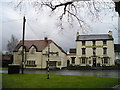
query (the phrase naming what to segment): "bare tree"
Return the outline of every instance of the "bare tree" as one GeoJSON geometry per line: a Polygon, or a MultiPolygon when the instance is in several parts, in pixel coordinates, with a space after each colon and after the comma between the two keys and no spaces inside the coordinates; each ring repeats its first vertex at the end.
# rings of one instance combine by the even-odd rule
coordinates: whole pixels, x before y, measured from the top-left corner
{"type": "MultiPolygon", "coordinates": [[[[85,19],[87,18],[85,17],[92,18],[92,20],[97,19],[97,20],[101,20],[103,18],[99,18],[102,16],[103,12],[106,14],[110,12],[113,12],[114,10],[114,2],[111,0],[92,0],[88,1],[74,0],[32,0],[34,1],[26,0],[17,0],[18,4],[17,2],[16,8],[20,7],[20,9],[24,6],[27,1],[29,3],[35,7],[39,13],[40,8],[41,9],[46,8],[46,7],[51,9],[52,13],[56,13],[57,14],[59,19],[58,18],[59,25],[61,28],[62,30],[63,28],[63,21],[67,21],[70,26],[73,26],[74,21],[78,21],[77,22],[79,26],[83,32],[86,32],[89,28],[90,27],[88,23],[85,19]],[[84,14],[82,10],[84,9],[84,14]],[[84,15],[81,15],[82,14],[84,15]]],[[[110,16],[113,17],[113,16],[114,15],[110,16]]]]}
{"type": "Polygon", "coordinates": [[[18,39],[13,35],[11,35],[11,39],[9,40],[8,41],[7,47],[8,51],[12,54],[14,49],[15,49],[16,46],[18,42],[18,39]]]}

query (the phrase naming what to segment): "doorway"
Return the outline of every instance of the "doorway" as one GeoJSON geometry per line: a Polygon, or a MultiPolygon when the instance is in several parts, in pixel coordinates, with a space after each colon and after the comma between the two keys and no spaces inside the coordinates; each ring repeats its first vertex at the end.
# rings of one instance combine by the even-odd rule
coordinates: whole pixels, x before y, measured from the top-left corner
{"type": "Polygon", "coordinates": [[[96,58],[93,58],[93,66],[96,67],[96,58]]]}
{"type": "Polygon", "coordinates": [[[70,65],[70,61],[68,59],[67,61],[67,66],[69,66],[70,65]]]}

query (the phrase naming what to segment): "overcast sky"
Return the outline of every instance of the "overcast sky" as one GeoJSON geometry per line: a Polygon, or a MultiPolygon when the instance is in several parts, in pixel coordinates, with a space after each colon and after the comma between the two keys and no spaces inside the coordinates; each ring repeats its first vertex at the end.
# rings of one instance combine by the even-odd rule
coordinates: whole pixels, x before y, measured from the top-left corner
{"type": "MultiPolygon", "coordinates": [[[[7,41],[10,39],[12,34],[15,35],[20,41],[22,38],[22,22],[23,14],[20,14],[23,13],[24,13],[26,17],[27,23],[26,21],[26,26],[25,39],[34,40],[39,40],[44,39],[45,35],[46,36],[54,41],[65,50],[65,51],[70,49],[71,48],[75,48],[76,46],[75,42],[76,34],[77,31],[79,31],[81,30],[78,30],[78,26],[76,26],[73,28],[71,28],[65,24],[65,29],[62,31],[58,30],[60,29],[56,27],[57,19],[58,18],[54,15],[55,16],[48,16],[51,14],[48,14],[49,10],[44,11],[40,11],[39,14],[36,14],[35,10],[31,6],[25,13],[24,11],[22,12],[16,11],[15,8],[11,7],[10,3],[4,2],[2,2],[2,5],[0,5],[0,13],[3,13],[1,14],[0,15],[0,20],[2,24],[2,50],[5,51],[7,50],[6,45],[7,45],[7,41]]],[[[107,34],[109,30],[113,31],[113,35],[115,39],[115,43],[117,43],[117,30],[116,30],[118,23],[118,15],[114,11],[110,13],[114,15],[114,17],[115,18],[111,19],[110,15],[107,15],[103,17],[103,21],[102,22],[98,21],[95,22],[91,22],[88,18],[86,19],[89,24],[91,27],[88,33],[89,34],[98,34],[105,33],[107,34]]]]}

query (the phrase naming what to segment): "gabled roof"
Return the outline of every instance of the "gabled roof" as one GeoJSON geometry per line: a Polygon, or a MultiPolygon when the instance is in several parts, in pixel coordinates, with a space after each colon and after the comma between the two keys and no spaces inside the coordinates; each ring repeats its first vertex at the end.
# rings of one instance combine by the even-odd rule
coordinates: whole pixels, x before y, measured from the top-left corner
{"type": "MultiPolygon", "coordinates": [[[[36,46],[35,47],[37,50],[38,51],[40,52],[46,48],[49,44],[53,42],[61,51],[65,53],[63,49],[54,42],[51,40],[25,40],[24,42],[25,50],[28,51],[29,51],[29,50],[32,46],[36,46]]],[[[22,45],[22,40],[21,40],[16,47],[14,51],[15,52],[17,52],[22,45]]]]}
{"type": "Polygon", "coordinates": [[[111,35],[107,34],[94,34],[92,35],[79,35],[77,36],[77,40],[75,41],[84,41],[97,40],[113,40],[113,37],[111,35]]]}
{"type": "Polygon", "coordinates": [[[115,52],[120,52],[120,44],[114,44],[114,48],[115,52]]]}

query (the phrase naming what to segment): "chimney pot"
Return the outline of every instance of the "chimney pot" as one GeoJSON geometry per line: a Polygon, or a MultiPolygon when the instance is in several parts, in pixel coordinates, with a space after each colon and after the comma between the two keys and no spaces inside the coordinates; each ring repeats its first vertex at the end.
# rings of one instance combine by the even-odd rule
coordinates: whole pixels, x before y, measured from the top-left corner
{"type": "Polygon", "coordinates": [[[46,41],[49,39],[46,37],[43,39],[46,41]]]}
{"type": "Polygon", "coordinates": [[[76,40],[78,40],[79,32],[77,32],[76,35],[76,40]]]}
{"type": "Polygon", "coordinates": [[[112,35],[112,31],[109,31],[108,33],[111,37],[112,35]]]}

